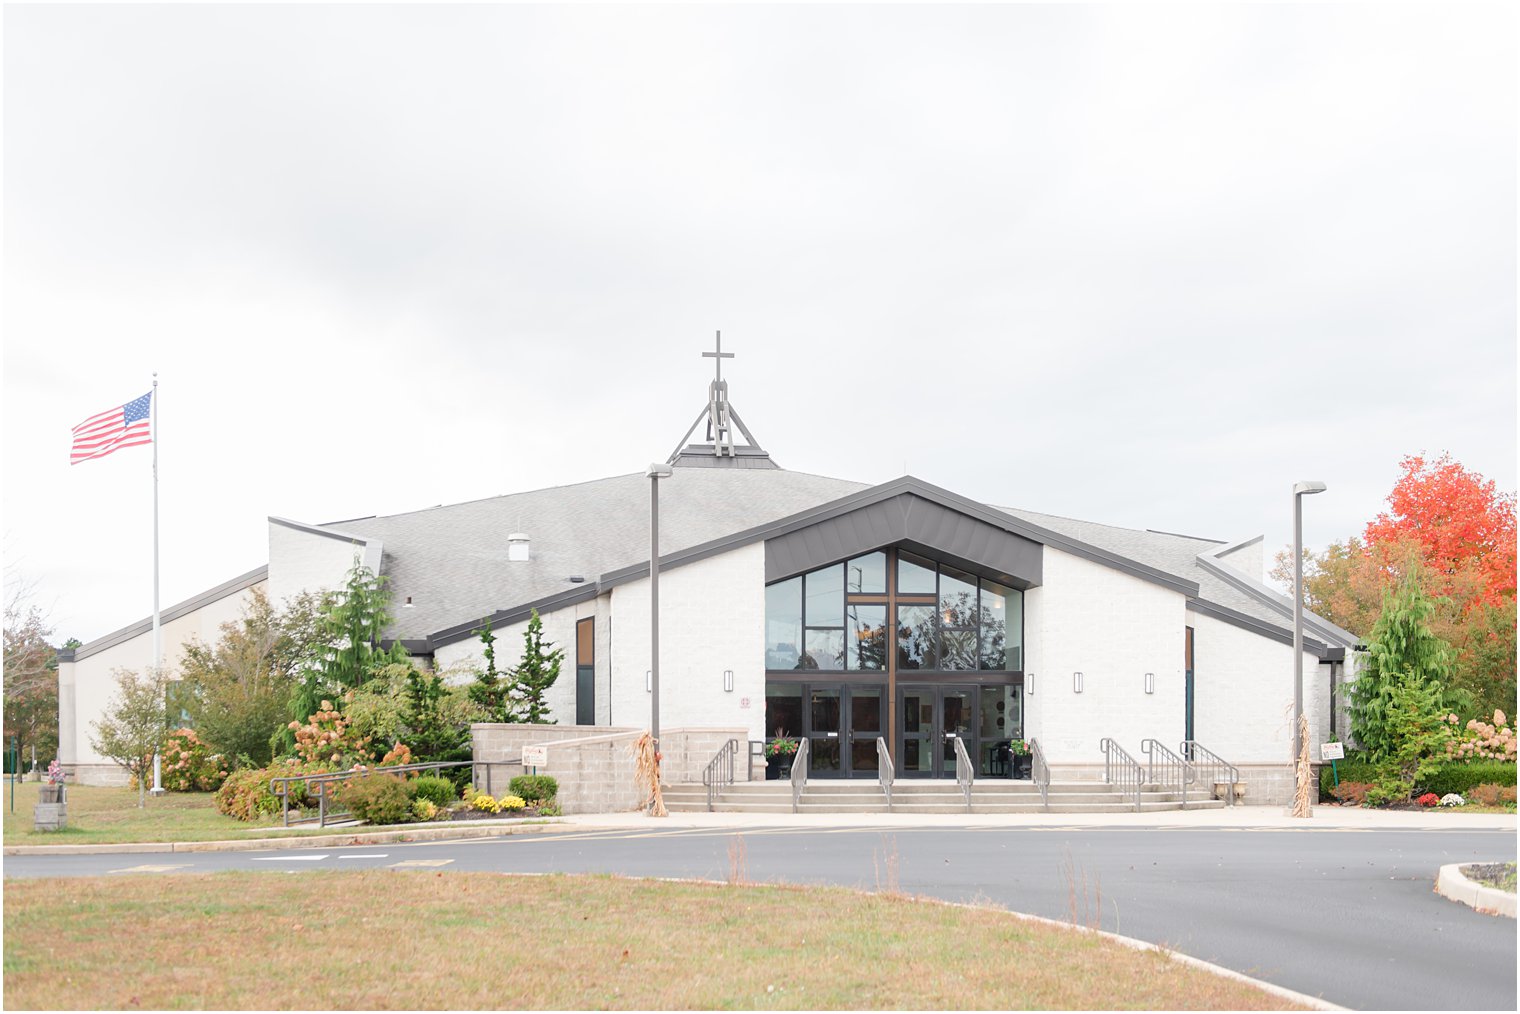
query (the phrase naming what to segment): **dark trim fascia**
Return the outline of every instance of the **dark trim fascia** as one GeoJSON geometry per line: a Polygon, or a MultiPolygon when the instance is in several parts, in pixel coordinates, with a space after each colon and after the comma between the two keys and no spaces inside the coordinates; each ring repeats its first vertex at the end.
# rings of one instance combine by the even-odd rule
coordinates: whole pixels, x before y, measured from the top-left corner
{"type": "Polygon", "coordinates": [[[381,639],[380,645],[382,649],[388,650],[398,643],[412,656],[431,656],[433,652],[433,646],[430,638],[418,639],[403,638],[398,641],[392,638],[381,639]]]}
{"type": "MultiPolygon", "coordinates": [[[[546,612],[595,599],[602,591],[601,585],[588,583],[585,587],[573,589],[547,596],[522,605],[498,611],[487,617],[441,630],[428,636],[425,640],[429,653],[440,647],[473,637],[488,619],[493,629],[528,619],[534,611],[546,612]]],[[[643,569],[647,573],[648,565],[644,564],[643,569]]],[[[662,559],[662,570],[666,567],[662,559]]],[[[414,643],[403,640],[403,644],[414,643]]]]}
{"type": "MultiPolygon", "coordinates": [[[[269,569],[267,564],[160,611],[160,625],[182,617],[208,604],[248,588],[267,579],[269,569]]],[[[78,661],[152,630],[152,616],[143,620],[103,636],[73,650],[72,661],[78,661]]],[[[60,652],[60,661],[64,661],[60,652]]]]}
{"type": "Polygon", "coordinates": [[[268,516],[268,522],[302,532],[326,537],[352,544],[367,545],[373,540],[348,533],[330,530],[275,516],[268,516]]]}
{"type": "MultiPolygon", "coordinates": [[[[1292,647],[1294,638],[1292,632],[1226,607],[1200,599],[1188,599],[1187,607],[1195,612],[1208,616],[1292,647]]],[[[1319,658],[1324,659],[1330,647],[1319,640],[1306,636],[1303,642],[1304,649],[1319,658]]]]}
{"type": "MultiPolygon", "coordinates": [[[[1198,554],[1198,562],[1212,574],[1291,621],[1293,614],[1292,601],[1290,597],[1275,592],[1219,559],[1219,556],[1231,549],[1250,544],[1246,542],[1225,547],[1221,550],[1198,554]]],[[[1351,645],[1357,641],[1356,636],[1305,609],[1303,616],[1306,629],[1311,629],[1328,643],[1351,645]]]]}
{"type": "Polygon", "coordinates": [[[56,656],[58,663],[71,663],[75,661],[76,648],[63,648],[57,650],[56,656]]]}

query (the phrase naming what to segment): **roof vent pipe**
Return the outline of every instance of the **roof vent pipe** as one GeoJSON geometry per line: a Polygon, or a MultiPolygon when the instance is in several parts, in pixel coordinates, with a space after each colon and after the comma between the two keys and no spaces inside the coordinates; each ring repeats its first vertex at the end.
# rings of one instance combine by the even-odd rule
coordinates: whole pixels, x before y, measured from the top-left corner
{"type": "Polygon", "coordinates": [[[509,534],[507,538],[508,544],[508,561],[530,561],[530,543],[528,534],[518,532],[509,534]]]}

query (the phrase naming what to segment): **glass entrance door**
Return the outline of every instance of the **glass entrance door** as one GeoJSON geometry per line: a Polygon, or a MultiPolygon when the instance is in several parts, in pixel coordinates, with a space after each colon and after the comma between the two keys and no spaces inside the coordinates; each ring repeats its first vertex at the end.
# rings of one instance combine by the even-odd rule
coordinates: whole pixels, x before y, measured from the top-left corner
{"type": "Polygon", "coordinates": [[[955,778],[957,759],[954,740],[961,738],[973,763],[978,755],[977,730],[977,692],[975,687],[959,686],[906,685],[899,688],[898,708],[899,718],[898,769],[904,777],[955,778]]]}
{"type": "Polygon", "coordinates": [[[855,685],[833,684],[804,684],[805,719],[804,735],[809,739],[808,777],[876,777],[879,770],[875,739],[884,734],[886,689],[881,684],[855,685]]]}

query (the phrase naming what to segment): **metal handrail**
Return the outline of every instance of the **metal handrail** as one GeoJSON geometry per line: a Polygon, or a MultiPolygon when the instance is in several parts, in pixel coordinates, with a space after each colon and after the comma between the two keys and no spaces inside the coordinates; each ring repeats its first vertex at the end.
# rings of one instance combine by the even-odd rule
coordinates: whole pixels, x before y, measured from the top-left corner
{"type": "Polygon", "coordinates": [[[1237,768],[1200,744],[1193,740],[1184,740],[1179,745],[1179,752],[1185,757],[1189,758],[1195,768],[1203,774],[1201,780],[1209,787],[1211,800],[1214,786],[1221,774],[1226,776],[1228,806],[1236,805],[1235,785],[1239,780],[1239,772],[1237,768]]]}
{"type": "Polygon", "coordinates": [[[733,785],[735,778],[735,764],[739,743],[738,739],[729,739],[705,767],[702,776],[702,782],[707,790],[707,810],[714,812],[716,797],[722,785],[733,785]]]}
{"type": "Polygon", "coordinates": [[[876,747],[878,759],[878,777],[885,796],[888,812],[892,811],[892,800],[893,784],[895,780],[895,768],[886,741],[883,737],[877,736],[876,741],[876,747]]]}
{"type": "Polygon", "coordinates": [[[798,812],[801,795],[807,781],[807,769],[809,750],[809,739],[804,737],[799,740],[798,749],[794,755],[790,777],[792,788],[792,797],[793,813],[798,812]]]}
{"type": "Polygon", "coordinates": [[[1040,791],[1043,809],[1048,812],[1049,808],[1048,794],[1051,778],[1049,766],[1042,749],[1036,738],[1030,738],[1027,742],[1031,752],[1031,777],[1040,791]]]}
{"type": "Polygon", "coordinates": [[[748,767],[747,780],[753,782],[755,778],[756,758],[760,760],[762,769],[767,765],[767,759],[764,753],[765,740],[748,740],[748,767]]]}
{"type": "Polygon", "coordinates": [[[1141,788],[1144,780],[1143,771],[1139,763],[1111,738],[1105,737],[1100,740],[1100,748],[1105,754],[1105,765],[1104,782],[1117,786],[1121,794],[1128,794],[1132,796],[1136,813],[1141,811],[1141,788]]]}
{"type": "Polygon", "coordinates": [[[953,740],[956,757],[956,780],[962,791],[968,814],[972,809],[972,786],[975,773],[962,737],[954,734],[946,734],[953,740]]]}
{"type": "Polygon", "coordinates": [[[1141,750],[1147,757],[1146,772],[1146,781],[1150,784],[1161,786],[1175,785],[1181,794],[1181,807],[1185,810],[1188,805],[1188,794],[1195,779],[1195,773],[1190,762],[1155,739],[1147,738],[1142,741],[1141,750]]]}
{"type": "Polygon", "coordinates": [[[406,765],[366,766],[339,772],[313,773],[275,777],[270,780],[270,793],[281,800],[282,822],[285,828],[311,822],[310,818],[298,819],[293,826],[290,817],[290,788],[292,783],[305,783],[318,802],[318,815],[316,820],[319,827],[325,827],[328,821],[353,817],[348,810],[329,810],[328,803],[335,787],[343,782],[371,774],[406,774],[467,766],[472,767],[472,782],[478,780],[473,769],[486,768],[486,793],[491,794],[490,772],[492,767],[501,765],[522,767],[520,758],[500,761],[429,762],[406,765]]]}

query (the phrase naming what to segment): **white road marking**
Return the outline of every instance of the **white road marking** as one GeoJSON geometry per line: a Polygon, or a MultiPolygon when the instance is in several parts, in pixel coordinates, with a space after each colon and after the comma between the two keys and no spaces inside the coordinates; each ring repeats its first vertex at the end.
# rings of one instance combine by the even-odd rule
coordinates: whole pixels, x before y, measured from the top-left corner
{"type": "Polygon", "coordinates": [[[335,858],[342,859],[370,859],[387,858],[388,854],[380,853],[382,854],[347,854],[339,855],[335,858]]]}
{"type": "Polygon", "coordinates": [[[277,862],[300,861],[319,861],[328,858],[328,854],[305,855],[276,856],[272,857],[266,856],[250,857],[252,861],[266,861],[277,862]]]}
{"type": "Polygon", "coordinates": [[[408,860],[393,864],[388,868],[406,868],[439,867],[447,865],[454,861],[451,859],[438,859],[436,860],[408,860]]]}

